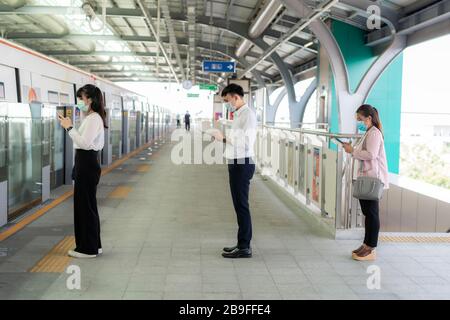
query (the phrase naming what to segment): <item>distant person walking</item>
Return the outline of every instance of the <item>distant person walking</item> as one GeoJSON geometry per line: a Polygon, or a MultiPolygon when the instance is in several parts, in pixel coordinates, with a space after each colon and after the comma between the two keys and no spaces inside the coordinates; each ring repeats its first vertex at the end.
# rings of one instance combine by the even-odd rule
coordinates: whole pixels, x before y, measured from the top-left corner
{"type": "Polygon", "coordinates": [[[165,130],[167,131],[169,127],[170,121],[170,115],[168,114],[166,114],[165,119],[165,130]]]}
{"type": "MultiPolygon", "coordinates": [[[[380,179],[383,184],[384,189],[389,188],[387,163],[384,145],[384,140],[382,130],[382,126],[377,109],[369,105],[362,105],[357,109],[356,114],[359,129],[365,132],[364,136],[354,147],[346,142],[343,146],[346,152],[350,154],[354,158],[360,161],[359,165],[358,176],[366,176],[380,179]]],[[[360,205],[365,218],[365,235],[363,244],[357,249],[352,252],[352,258],[360,261],[376,259],[375,249],[377,245],[380,226],[379,211],[379,200],[365,200],[359,199],[360,205]]]]}
{"type": "Polygon", "coordinates": [[[177,114],[176,119],[177,124],[177,128],[180,128],[181,127],[181,123],[180,114],[177,114]]]}
{"type": "Polygon", "coordinates": [[[186,113],[184,117],[185,127],[186,130],[189,131],[190,131],[190,122],[191,114],[190,116],[189,111],[186,111],[186,113]]]}

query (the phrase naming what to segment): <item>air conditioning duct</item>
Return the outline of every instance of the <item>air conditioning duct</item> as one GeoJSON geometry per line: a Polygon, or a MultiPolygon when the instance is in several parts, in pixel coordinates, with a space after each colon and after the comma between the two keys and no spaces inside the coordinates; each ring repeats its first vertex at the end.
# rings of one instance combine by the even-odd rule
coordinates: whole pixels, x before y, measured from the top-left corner
{"type": "Polygon", "coordinates": [[[248,52],[252,46],[252,44],[249,40],[245,39],[243,40],[242,40],[240,44],[237,48],[235,52],[236,56],[239,57],[243,56],[246,52],[248,52]]]}
{"type": "MultiPolygon", "coordinates": [[[[260,36],[269,25],[283,7],[283,5],[280,0],[269,0],[261,10],[256,18],[251,25],[248,33],[250,38],[255,38],[260,36]]],[[[236,56],[240,57],[244,55],[252,47],[252,43],[248,40],[244,39],[239,45],[235,52],[236,56]]]]}

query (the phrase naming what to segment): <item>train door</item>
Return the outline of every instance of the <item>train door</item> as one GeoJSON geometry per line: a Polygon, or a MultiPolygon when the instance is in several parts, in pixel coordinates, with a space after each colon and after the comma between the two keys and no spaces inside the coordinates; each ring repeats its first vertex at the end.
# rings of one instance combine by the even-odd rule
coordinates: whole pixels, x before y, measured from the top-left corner
{"type": "Polygon", "coordinates": [[[110,111],[111,115],[111,121],[110,126],[112,150],[112,161],[116,160],[120,158],[122,154],[122,108],[120,103],[115,103],[110,111]]]}
{"type": "Polygon", "coordinates": [[[129,115],[128,117],[129,111],[124,108],[123,107],[122,114],[122,155],[125,155],[129,153],[129,140],[128,136],[129,130],[129,115]]]}
{"type": "Polygon", "coordinates": [[[159,107],[155,106],[155,141],[159,139],[160,135],[160,130],[159,113],[159,107]]]}
{"type": "MultiPolygon", "coordinates": [[[[73,142],[64,129],[60,125],[55,113],[56,120],[54,123],[54,130],[51,134],[52,155],[50,179],[54,187],[62,185],[72,185],[72,171],[74,163],[74,147],[73,142]]],[[[74,126],[79,127],[81,119],[80,110],[73,106],[68,105],[66,106],[57,106],[55,111],[64,117],[69,117],[75,125],[74,126]]]]}
{"type": "Polygon", "coordinates": [[[129,110],[129,134],[130,148],[130,152],[136,149],[137,127],[137,112],[134,110],[129,110]]]}
{"type": "Polygon", "coordinates": [[[122,138],[122,142],[123,150],[122,154],[125,155],[131,152],[135,148],[136,132],[136,125],[135,116],[134,105],[133,101],[126,97],[126,101],[123,102],[123,107],[122,138]]]}
{"type": "Polygon", "coordinates": [[[50,106],[42,105],[40,112],[41,112],[42,148],[42,174],[41,183],[42,197],[42,201],[47,201],[50,197],[51,183],[50,179],[51,173],[51,162],[52,158],[51,139],[51,135],[52,123],[56,117],[56,111],[55,107],[50,106]]]}
{"type": "Polygon", "coordinates": [[[49,154],[50,176],[50,189],[54,189],[64,184],[65,180],[64,167],[65,169],[65,130],[60,124],[57,115],[57,111],[64,115],[64,111],[60,111],[65,107],[53,106],[51,107],[45,108],[45,115],[43,119],[44,133],[44,141],[48,140],[50,153],[49,154]]]}
{"type": "Polygon", "coordinates": [[[141,107],[140,126],[140,145],[144,145],[146,142],[146,109],[143,103],[141,103],[141,107]]]}
{"type": "Polygon", "coordinates": [[[136,148],[137,148],[142,145],[141,135],[142,129],[143,131],[141,119],[142,117],[142,109],[141,111],[140,108],[136,111],[136,148]]]}
{"type": "Polygon", "coordinates": [[[101,165],[107,166],[111,164],[112,160],[112,149],[111,126],[111,113],[112,103],[111,94],[107,96],[105,92],[103,92],[103,98],[105,109],[106,116],[105,119],[107,128],[104,128],[104,145],[100,153],[101,155],[101,165]]]}
{"type": "Polygon", "coordinates": [[[154,107],[153,104],[150,108],[150,140],[153,142],[155,138],[155,114],[154,107]]]}
{"type": "Polygon", "coordinates": [[[150,114],[149,105],[147,104],[145,104],[145,142],[148,143],[150,139],[149,130],[149,120],[150,114]]]}

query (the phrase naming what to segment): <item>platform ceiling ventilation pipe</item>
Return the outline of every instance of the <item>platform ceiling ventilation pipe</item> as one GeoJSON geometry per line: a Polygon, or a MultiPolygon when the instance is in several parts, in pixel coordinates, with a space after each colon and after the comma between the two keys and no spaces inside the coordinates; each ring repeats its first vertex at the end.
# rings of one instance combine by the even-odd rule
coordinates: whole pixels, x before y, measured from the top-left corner
{"type": "MultiPolygon", "coordinates": [[[[280,0],[268,0],[258,14],[256,18],[250,26],[248,34],[250,38],[255,38],[260,36],[278,14],[283,7],[283,5],[280,0]]],[[[241,57],[249,51],[252,46],[251,41],[244,39],[237,48],[235,52],[236,56],[241,57]]]]}

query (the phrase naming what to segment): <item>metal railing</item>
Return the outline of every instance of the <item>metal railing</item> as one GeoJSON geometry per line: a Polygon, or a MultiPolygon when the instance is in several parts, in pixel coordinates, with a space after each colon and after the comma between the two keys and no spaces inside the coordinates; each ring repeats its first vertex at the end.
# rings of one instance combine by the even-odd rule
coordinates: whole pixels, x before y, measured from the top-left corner
{"type": "Polygon", "coordinates": [[[290,122],[280,121],[272,122],[266,121],[265,124],[274,127],[284,128],[288,129],[293,127],[291,126],[294,125],[294,128],[299,129],[311,128],[320,129],[325,129],[325,130],[329,128],[329,124],[327,123],[307,122],[296,122],[293,124],[290,122]]]}
{"type": "Polygon", "coordinates": [[[331,144],[333,138],[349,139],[354,141],[360,139],[362,135],[352,134],[331,133],[326,130],[317,130],[286,128],[263,125],[258,129],[255,151],[255,160],[258,168],[262,174],[274,180],[314,212],[320,213],[325,218],[335,219],[335,229],[348,229],[360,226],[362,221],[357,202],[352,196],[352,186],[354,162],[352,157],[345,153],[340,143],[331,144]]]}

